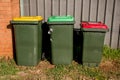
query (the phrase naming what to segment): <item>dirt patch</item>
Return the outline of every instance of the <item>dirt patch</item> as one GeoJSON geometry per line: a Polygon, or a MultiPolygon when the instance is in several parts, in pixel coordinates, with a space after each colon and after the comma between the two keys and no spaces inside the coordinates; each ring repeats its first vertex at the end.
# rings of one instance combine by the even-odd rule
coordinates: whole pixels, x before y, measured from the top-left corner
{"type": "Polygon", "coordinates": [[[108,60],[110,61],[105,61],[100,64],[100,70],[104,71],[105,72],[112,72],[110,71],[115,72],[120,72],[120,62],[116,60],[108,60]]]}
{"type": "Polygon", "coordinates": [[[105,72],[108,72],[114,68],[114,64],[110,61],[105,61],[100,64],[100,69],[105,72]]]}
{"type": "Polygon", "coordinates": [[[53,66],[49,61],[45,60],[44,61],[40,61],[40,63],[36,66],[31,67],[27,66],[18,66],[14,64],[17,69],[18,67],[18,73],[17,71],[15,75],[0,76],[0,80],[5,80],[9,79],[10,80],[56,80],[57,77],[58,79],[58,77],[63,80],[93,80],[97,79],[99,80],[103,79],[114,80],[120,80],[120,61],[118,60],[103,60],[100,65],[97,69],[101,69],[99,70],[102,71],[102,73],[100,72],[98,75],[94,73],[94,69],[92,72],[88,70],[85,72],[89,75],[80,74],[82,73],[82,69],[87,69],[83,67],[79,67],[82,65],[77,64],[79,63],[73,62],[71,66],[65,67],[56,68],[54,64],[53,66]],[[48,74],[49,70],[51,73],[51,71],[55,74],[48,74]],[[97,75],[93,77],[90,76],[93,75],[97,75]],[[65,76],[64,74],[65,72],[65,76]],[[62,74],[64,75],[61,75],[62,74]]]}
{"type": "Polygon", "coordinates": [[[49,63],[51,62],[49,62],[45,60],[46,61],[41,61],[36,68],[38,69],[42,69],[42,70],[46,69],[50,69],[55,67],[56,66],[49,63]]]}

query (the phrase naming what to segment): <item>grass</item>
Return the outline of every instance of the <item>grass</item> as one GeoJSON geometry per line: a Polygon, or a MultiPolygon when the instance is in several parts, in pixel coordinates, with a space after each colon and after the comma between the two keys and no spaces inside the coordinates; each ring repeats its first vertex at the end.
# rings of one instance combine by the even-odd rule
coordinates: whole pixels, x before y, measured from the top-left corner
{"type": "Polygon", "coordinates": [[[107,59],[118,60],[120,59],[120,49],[110,49],[109,47],[105,46],[103,52],[103,58],[104,56],[106,60],[107,59]]]}
{"type": "Polygon", "coordinates": [[[55,68],[48,70],[48,75],[56,80],[62,80],[60,79],[67,77],[72,79],[70,80],[81,80],[83,79],[88,80],[92,79],[90,80],[100,80],[111,79],[115,80],[115,79],[117,80],[117,78],[120,78],[120,69],[119,71],[120,67],[120,49],[110,49],[109,47],[105,46],[104,49],[103,54],[103,58],[101,63],[99,67],[93,67],[95,68],[91,67],[83,66],[74,62],[70,65],[68,66],[60,65],[55,67],[55,68]],[[110,69],[112,70],[109,70],[110,69]]]}
{"type": "Polygon", "coordinates": [[[19,71],[14,62],[14,60],[9,59],[11,60],[6,60],[3,58],[1,58],[0,61],[0,76],[6,75],[10,74],[13,75],[18,71],[19,71]]]}
{"type": "Polygon", "coordinates": [[[67,66],[62,66],[60,65],[55,67],[55,68],[48,70],[48,73],[47,73],[50,78],[51,76],[51,79],[50,80],[54,78],[56,80],[67,80],[67,78],[71,80],[82,80],[83,79],[88,80],[92,79],[91,80],[95,79],[96,80],[96,79],[100,80],[104,80],[105,78],[103,74],[102,76],[102,72],[98,69],[100,68],[96,68],[86,67],[76,63],[77,62],[73,62],[71,65],[67,66]]]}
{"type": "Polygon", "coordinates": [[[4,58],[0,59],[0,80],[119,80],[120,78],[120,49],[110,49],[109,47],[105,46],[104,48],[102,61],[99,67],[93,67],[81,66],[83,65],[76,63],[78,62],[73,61],[72,64],[68,65],[59,65],[55,66],[51,64],[47,61],[41,61],[38,66],[33,67],[17,66],[14,61],[15,60],[5,60],[4,58]]]}

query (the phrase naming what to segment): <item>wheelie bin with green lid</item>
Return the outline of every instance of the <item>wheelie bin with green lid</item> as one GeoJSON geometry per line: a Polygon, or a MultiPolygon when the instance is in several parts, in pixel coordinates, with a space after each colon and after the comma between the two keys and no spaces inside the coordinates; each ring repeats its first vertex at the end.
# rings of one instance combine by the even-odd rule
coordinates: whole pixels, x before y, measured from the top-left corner
{"type": "Polygon", "coordinates": [[[83,37],[82,48],[82,61],[83,65],[92,66],[98,66],[101,60],[102,56],[103,48],[104,44],[104,40],[105,34],[108,30],[108,27],[104,24],[100,22],[82,22],[81,25],[81,29],[83,37]]]}
{"type": "Polygon", "coordinates": [[[56,65],[61,64],[70,64],[72,62],[73,58],[73,32],[74,22],[74,18],[71,16],[52,16],[48,18],[48,22],[50,29],[50,30],[51,31],[47,32],[51,34],[51,40],[50,38],[51,42],[51,46],[52,50],[51,49],[52,57],[52,63],[56,65]]]}
{"type": "Polygon", "coordinates": [[[38,64],[38,63],[41,59],[41,47],[42,41],[41,43],[42,39],[41,40],[42,36],[42,31],[41,26],[42,22],[40,22],[44,19],[40,16],[35,16],[31,17],[21,17],[15,18],[11,21],[11,25],[12,23],[13,25],[15,40],[16,56],[16,62],[18,65],[27,66],[34,66],[38,64]]]}

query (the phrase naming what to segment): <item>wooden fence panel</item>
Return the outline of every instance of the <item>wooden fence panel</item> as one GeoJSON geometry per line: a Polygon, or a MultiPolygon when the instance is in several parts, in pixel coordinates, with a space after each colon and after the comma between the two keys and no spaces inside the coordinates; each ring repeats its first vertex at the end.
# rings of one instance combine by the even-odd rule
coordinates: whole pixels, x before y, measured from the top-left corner
{"type": "Polygon", "coordinates": [[[109,32],[106,33],[105,42],[106,45],[110,45],[110,40],[111,36],[110,38],[111,28],[112,19],[113,9],[113,4],[114,0],[107,0],[107,2],[106,7],[107,5],[106,10],[105,19],[105,23],[109,28],[109,32]]]}
{"type": "Polygon", "coordinates": [[[120,23],[120,0],[23,0],[24,3],[22,4],[24,9],[20,9],[23,10],[25,16],[32,16],[39,15],[44,17],[44,21],[47,21],[48,17],[54,15],[71,15],[75,17],[75,28],[79,28],[80,27],[79,25],[81,21],[100,21],[106,24],[109,28],[109,32],[106,33],[105,40],[104,44],[111,46],[113,48],[120,48],[120,29],[119,31],[120,23]]]}
{"type": "Polygon", "coordinates": [[[114,48],[118,45],[118,39],[119,41],[118,37],[119,39],[118,35],[120,35],[119,31],[120,21],[120,9],[119,4],[120,6],[120,0],[115,0],[115,5],[114,10],[115,8],[114,15],[116,15],[112,18],[114,18],[113,21],[112,29],[111,38],[112,39],[111,42],[111,47],[114,48]]]}

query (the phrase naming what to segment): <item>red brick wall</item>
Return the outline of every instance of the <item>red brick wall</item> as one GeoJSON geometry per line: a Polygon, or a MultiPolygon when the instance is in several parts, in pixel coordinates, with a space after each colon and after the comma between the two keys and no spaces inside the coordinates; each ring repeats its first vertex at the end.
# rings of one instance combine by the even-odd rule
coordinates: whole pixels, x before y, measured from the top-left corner
{"type": "Polygon", "coordinates": [[[12,39],[11,28],[10,30],[7,26],[10,24],[10,20],[12,20],[12,18],[17,17],[18,17],[20,13],[19,8],[19,0],[0,0],[0,56],[13,57],[13,47],[12,49],[13,45],[12,46],[13,42],[12,44],[12,39]]]}

